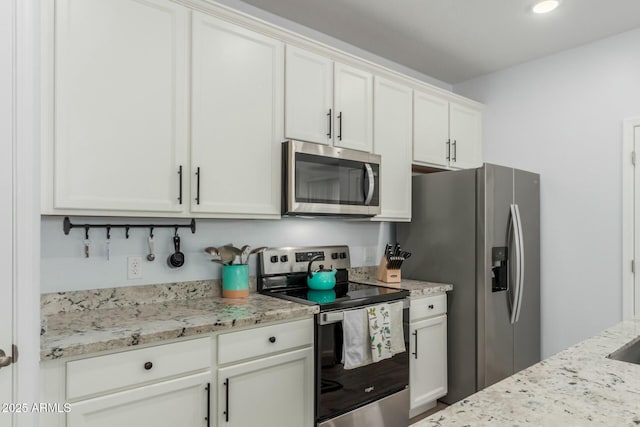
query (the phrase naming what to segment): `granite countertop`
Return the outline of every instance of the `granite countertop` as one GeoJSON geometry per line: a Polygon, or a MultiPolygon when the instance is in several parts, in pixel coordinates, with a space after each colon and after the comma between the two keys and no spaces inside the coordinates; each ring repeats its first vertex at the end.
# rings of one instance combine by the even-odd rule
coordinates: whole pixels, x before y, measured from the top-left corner
{"type": "Polygon", "coordinates": [[[607,355],[640,336],[640,320],[627,320],[559,353],[412,425],[414,427],[495,425],[502,426],[530,425],[535,426],[580,426],[591,425],[614,426],[640,426],[640,365],[608,359],[607,355]]]}
{"type": "Polygon", "coordinates": [[[411,296],[424,296],[441,293],[453,290],[453,285],[433,282],[420,281],[409,279],[403,279],[398,283],[389,283],[377,280],[375,277],[363,278],[357,278],[353,279],[354,282],[359,283],[378,286],[403,289],[409,291],[411,296]]]}
{"type": "MultiPolygon", "coordinates": [[[[189,294],[191,298],[178,298],[170,297],[154,298],[153,302],[141,304],[123,297],[122,291],[115,289],[81,293],[61,293],[42,296],[43,312],[41,336],[41,361],[123,348],[173,339],[280,320],[295,319],[313,315],[319,311],[318,306],[304,305],[251,292],[247,299],[226,299],[203,292],[187,292],[178,285],[166,287],[171,290],[178,288],[183,296],[189,294]],[[75,308],[83,304],[82,310],[75,308]]],[[[156,286],[151,289],[157,294],[156,286]]]]}

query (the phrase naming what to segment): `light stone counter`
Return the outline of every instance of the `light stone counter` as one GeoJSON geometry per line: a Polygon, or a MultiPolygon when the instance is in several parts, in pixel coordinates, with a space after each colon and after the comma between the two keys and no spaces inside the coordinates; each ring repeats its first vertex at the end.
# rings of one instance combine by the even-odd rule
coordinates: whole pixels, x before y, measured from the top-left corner
{"type": "Polygon", "coordinates": [[[179,284],[143,286],[46,294],[41,297],[42,312],[41,341],[41,361],[123,348],[240,327],[281,320],[295,319],[313,315],[319,311],[319,306],[304,305],[251,292],[247,299],[225,299],[218,296],[216,283],[205,282],[191,282],[179,284]]]}
{"type": "Polygon", "coordinates": [[[411,427],[458,426],[518,426],[522,425],[541,426],[640,426],[640,365],[608,359],[606,356],[640,335],[640,320],[628,320],[608,329],[596,336],[586,340],[416,423],[411,427]]]}
{"type": "Polygon", "coordinates": [[[350,280],[357,283],[386,287],[403,289],[409,291],[412,297],[419,296],[424,296],[442,293],[453,290],[453,285],[434,282],[423,281],[408,279],[403,279],[398,283],[389,283],[377,280],[376,278],[377,266],[369,266],[365,267],[356,267],[351,269],[349,273],[350,280]]]}

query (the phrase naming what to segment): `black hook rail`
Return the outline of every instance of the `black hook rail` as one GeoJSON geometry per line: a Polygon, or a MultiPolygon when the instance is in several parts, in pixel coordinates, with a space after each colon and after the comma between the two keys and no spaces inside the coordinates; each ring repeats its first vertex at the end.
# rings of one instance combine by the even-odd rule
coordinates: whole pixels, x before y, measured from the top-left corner
{"type": "Polygon", "coordinates": [[[83,228],[85,231],[85,238],[88,239],[90,228],[105,228],[107,231],[107,239],[110,239],[111,235],[111,228],[125,228],[125,235],[127,239],[130,237],[130,229],[137,228],[150,228],[150,236],[153,237],[153,230],[156,228],[174,228],[176,235],[179,228],[190,228],[191,232],[195,234],[196,230],[196,224],[195,219],[191,219],[190,224],[110,224],[106,223],[102,224],[73,224],[68,216],[63,219],[63,230],[65,235],[68,235],[72,228],[83,228]]]}

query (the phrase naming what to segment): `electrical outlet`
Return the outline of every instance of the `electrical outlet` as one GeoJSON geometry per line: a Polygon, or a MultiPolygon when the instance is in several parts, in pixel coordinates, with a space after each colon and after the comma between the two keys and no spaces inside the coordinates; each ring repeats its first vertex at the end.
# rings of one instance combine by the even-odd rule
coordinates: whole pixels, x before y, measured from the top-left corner
{"type": "Polygon", "coordinates": [[[127,275],[129,280],[134,279],[138,279],[142,278],[142,257],[128,257],[128,268],[127,275]]]}

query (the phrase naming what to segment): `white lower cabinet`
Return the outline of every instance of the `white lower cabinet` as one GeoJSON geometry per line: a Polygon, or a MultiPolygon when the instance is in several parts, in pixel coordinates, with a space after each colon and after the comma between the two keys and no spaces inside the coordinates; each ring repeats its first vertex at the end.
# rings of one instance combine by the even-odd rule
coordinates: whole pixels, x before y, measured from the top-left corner
{"type": "Polygon", "coordinates": [[[298,427],[311,426],[313,422],[313,352],[311,347],[229,366],[218,370],[218,425],[233,427],[261,426],[266,427],[298,427]]]}
{"type": "Polygon", "coordinates": [[[312,427],[314,419],[313,406],[314,398],[313,371],[314,367],[313,346],[314,335],[312,318],[223,334],[218,337],[218,356],[217,389],[218,425],[233,427],[257,426],[268,427],[312,427]]]}
{"type": "Polygon", "coordinates": [[[214,426],[245,427],[312,427],[314,422],[314,318],[307,318],[207,336],[182,341],[72,360],[54,360],[41,363],[41,402],[70,403],[70,412],[41,413],[41,427],[210,427],[214,426]]]}
{"type": "Polygon", "coordinates": [[[180,378],[91,399],[80,401],[71,405],[71,410],[68,416],[67,427],[105,427],[124,426],[147,427],[207,426],[209,418],[207,401],[209,384],[211,376],[210,371],[199,374],[180,378]]]}
{"type": "Polygon", "coordinates": [[[410,416],[413,417],[435,406],[437,399],[447,394],[447,332],[446,299],[445,294],[431,297],[412,299],[410,311],[412,312],[410,327],[410,416]]]}

